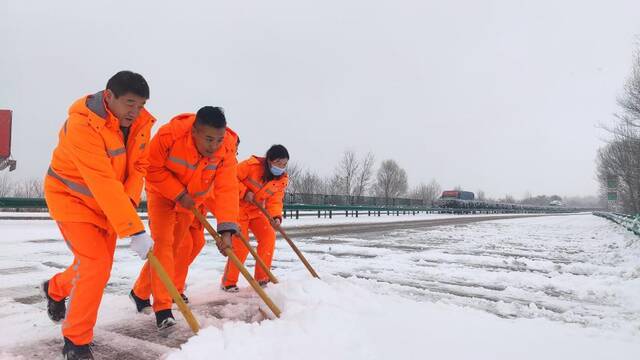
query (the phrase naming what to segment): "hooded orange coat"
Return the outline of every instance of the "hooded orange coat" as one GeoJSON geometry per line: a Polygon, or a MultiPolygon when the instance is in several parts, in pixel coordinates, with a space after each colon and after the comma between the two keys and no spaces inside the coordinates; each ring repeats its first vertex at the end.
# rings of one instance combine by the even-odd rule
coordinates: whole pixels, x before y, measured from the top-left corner
{"type": "MultiPolygon", "coordinates": [[[[174,202],[185,193],[189,193],[195,201],[197,207],[204,203],[211,212],[215,214],[218,225],[218,231],[237,230],[238,208],[237,158],[236,158],[238,135],[227,127],[223,143],[211,158],[201,157],[193,141],[191,130],[195,120],[195,114],[182,114],[175,117],[167,124],[161,127],[151,143],[150,164],[146,180],[147,193],[159,195],[174,202]]],[[[176,211],[188,211],[180,206],[176,204],[176,211]]]]}
{"type": "MultiPolygon", "coordinates": [[[[244,200],[245,195],[249,191],[255,193],[254,200],[264,206],[272,218],[278,218],[282,221],[283,203],[286,188],[288,184],[288,173],[265,183],[263,179],[265,168],[265,158],[254,156],[238,164],[239,195],[240,199],[240,228],[246,239],[250,229],[258,241],[257,253],[266,266],[270,268],[274,250],[276,237],[275,232],[270,223],[255,205],[244,200]]],[[[239,269],[228,260],[222,280],[223,286],[236,285],[239,275],[239,269]]],[[[240,239],[234,238],[232,246],[234,252],[243,263],[248,255],[248,250],[240,239]]],[[[268,280],[268,275],[259,267],[255,267],[255,279],[260,282],[268,280]]]]}
{"type": "Polygon", "coordinates": [[[114,230],[120,238],[145,230],[134,206],[138,205],[148,162],[150,132],[155,120],[144,108],[131,126],[127,144],[124,144],[118,121],[108,110],[104,103],[102,91],[77,100],[69,109],[69,116],[59,134],[59,142],[53,153],[51,163],[44,184],[45,196],[50,213],[53,219],[59,222],[81,222],[90,223],[106,230],[114,230]]]}
{"type": "MultiPolygon", "coordinates": [[[[161,127],[150,144],[150,164],[146,180],[151,234],[154,240],[154,254],[160,261],[178,289],[183,292],[188,268],[200,251],[204,243],[203,227],[190,211],[180,206],[177,201],[183,194],[188,193],[194,200],[198,209],[205,214],[207,208],[216,215],[218,231],[239,231],[238,222],[238,190],[236,153],[238,136],[228,127],[223,142],[211,158],[200,156],[192,137],[192,128],[195,121],[195,114],[182,114],[175,117],[167,124],[161,127]]],[[[143,268],[133,290],[137,297],[148,299],[153,292],[153,307],[156,312],[171,308],[171,299],[163,285],[146,263],[143,268]]]]}
{"type": "Polygon", "coordinates": [[[279,177],[265,183],[262,179],[265,169],[265,158],[254,155],[238,165],[239,194],[241,213],[241,218],[251,218],[261,214],[258,208],[252,204],[244,201],[244,197],[248,191],[253,192],[255,201],[263,205],[272,218],[282,218],[284,196],[288,183],[288,174],[286,173],[279,177]]]}

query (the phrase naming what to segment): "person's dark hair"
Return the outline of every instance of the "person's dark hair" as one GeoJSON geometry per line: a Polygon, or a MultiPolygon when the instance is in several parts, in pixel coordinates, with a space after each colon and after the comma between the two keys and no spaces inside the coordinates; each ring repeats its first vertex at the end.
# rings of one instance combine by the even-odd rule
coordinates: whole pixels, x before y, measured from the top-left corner
{"type": "Polygon", "coordinates": [[[269,162],[278,159],[290,159],[289,154],[286,148],[283,145],[278,144],[272,145],[266,153],[265,157],[264,168],[263,180],[265,183],[274,179],[281,177],[282,175],[275,177],[271,172],[269,162]]]}
{"type": "Polygon", "coordinates": [[[219,107],[205,106],[198,110],[196,114],[196,124],[200,125],[207,126],[219,129],[226,127],[226,120],[223,109],[219,107]]]}
{"type": "Polygon", "coordinates": [[[107,82],[106,89],[110,90],[115,96],[117,98],[128,93],[131,93],[149,100],[150,92],[149,87],[143,76],[135,72],[124,70],[126,71],[121,71],[112,76],[107,82]]]}

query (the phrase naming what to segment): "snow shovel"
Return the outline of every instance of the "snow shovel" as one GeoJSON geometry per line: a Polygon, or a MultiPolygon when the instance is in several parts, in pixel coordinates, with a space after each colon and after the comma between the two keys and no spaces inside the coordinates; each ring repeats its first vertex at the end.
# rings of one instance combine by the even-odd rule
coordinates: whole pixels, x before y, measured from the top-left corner
{"type": "Polygon", "coordinates": [[[177,305],[194,334],[197,334],[199,330],[199,325],[190,309],[184,301],[170,278],[169,277],[159,260],[158,260],[150,250],[147,257],[152,267],[169,293],[173,300],[177,305]]]}
{"type": "Polygon", "coordinates": [[[253,203],[266,217],[269,221],[273,228],[279,231],[300,259],[311,274],[314,277],[319,279],[319,276],[313,268],[306,259],[302,253],[294,243],[285,232],[280,225],[276,224],[271,217],[264,207],[254,200],[253,203]]]}
{"type": "MultiPolygon", "coordinates": [[[[279,318],[281,313],[280,309],[275,305],[255,279],[249,273],[246,268],[239,260],[231,248],[227,247],[224,250],[225,254],[234,264],[240,271],[247,281],[273,313],[277,317],[279,318]]],[[[222,238],[215,230],[204,216],[194,208],[192,210],[194,214],[216,241],[217,242],[221,242],[222,238]]]]}
{"type": "Polygon", "coordinates": [[[265,271],[269,278],[272,283],[277,284],[278,282],[277,278],[274,276],[270,270],[259,256],[255,250],[241,232],[234,234],[243,242],[245,246],[250,252],[256,261],[257,264],[265,271]]]}

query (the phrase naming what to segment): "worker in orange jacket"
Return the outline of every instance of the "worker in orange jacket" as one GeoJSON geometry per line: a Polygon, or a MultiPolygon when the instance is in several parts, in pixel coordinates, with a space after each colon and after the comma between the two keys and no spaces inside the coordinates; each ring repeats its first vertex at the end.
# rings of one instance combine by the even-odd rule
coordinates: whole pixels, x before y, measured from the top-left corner
{"type": "Polygon", "coordinates": [[[105,90],[81,98],[71,105],[68,117],[59,133],[58,145],[54,150],[44,183],[45,197],[51,216],[57,223],[63,236],[74,256],[74,260],[71,266],[42,284],[42,289],[47,301],[48,316],[55,322],[63,320],[62,331],[64,338],[63,356],[67,359],[93,359],[90,345],[101,299],[110,275],[117,238],[131,238],[130,247],[144,260],[153,243],[136,211],[148,162],[148,145],[151,129],[155,119],[143,108],[150,94],[148,84],[140,74],[122,70],[109,79],[105,90]]]}
{"type": "MultiPolygon", "coordinates": [[[[226,127],[226,119],[221,108],[207,106],[202,108],[195,114],[182,114],[175,117],[167,124],[161,127],[150,143],[150,161],[146,181],[150,230],[154,242],[153,251],[185,300],[184,289],[188,268],[205,244],[203,227],[192,213],[193,207],[205,215],[207,209],[216,215],[217,230],[222,236],[223,242],[217,244],[220,250],[231,245],[231,235],[238,231],[238,189],[236,152],[238,137],[232,130],[226,127]]],[[[158,328],[162,329],[176,324],[171,310],[172,299],[155,272],[145,263],[130,295],[140,313],[151,305],[149,298],[153,295],[153,307],[158,328]]]]}
{"type": "MultiPolygon", "coordinates": [[[[282,222],[283,200],[288,181],[288,176],[286,172],[286,168],[289,158],[289,153],[283,145],[273,145],[267,152],[265,157],[254,156],[242,162],[238,166],[239,194],[240,199],[240,227],[243,234],[248,240],[248,233],[250,228],[258,242],[257,253],[266,266],[270,268],[274,252],[276,235],[275,231],[270,222],[272,220],[278,225],[282,222]],[[265,207],[272,219],[268,219],[260,211],[253,202],[258,203],[265,207]]],[[[232,262],[228,261],[222,279],[222,289],[229,292],[238,292],[237,282],[239,275],[239,270],[232,262]]],[[[241,240],[235,237],[232,244],[233,250],[241,262],[245,261],[248,251],[241,240]]],[[[254,277],[263,288],[269,281],[267,273],[260,267],[256,266],[254,277]]]]}

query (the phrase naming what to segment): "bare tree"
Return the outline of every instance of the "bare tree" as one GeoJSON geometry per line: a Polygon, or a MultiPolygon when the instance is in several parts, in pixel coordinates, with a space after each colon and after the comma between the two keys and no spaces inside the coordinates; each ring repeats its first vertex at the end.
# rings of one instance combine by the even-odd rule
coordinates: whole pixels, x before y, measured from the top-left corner
{"type": "Polygon", "coordinates": [[[482,190],[477,190],[477,200],[480,201],[487,201],[487,198],[485,192],[482,190]]]}
{"type": "Polygon", "coordinates": [[[345,150],[340,161],[337,166],[334,173],[334,178],[337,182],[338,187],[337,192],[341,195],[352,195],[356,185],[356,181],[360,166],[359,161],[357,160],[355,152],[351,150],[345,150]]]}
{"type": "Polygon", "coordinates": [[[344,195],[343,188],[342,189],[343,184],[343,180],[337,173],[332,176],[324,179],[324,187],[326,195],[344,195]]]}
{"type": "Polygon", "coordinates": [[[416,199],[422,200],[424,205],[432,205],[433,202],[438,199],[441,192],[441,187],[438,182],[434,179],[432,179],[429,184],[421,183],[414,188],[411,192],[411,198],[416,199]]]}
{"type": "Polygon", "coordinates": [[[624,87],[623,93],[617,100],[618,104],[622,110],[622,114],[617,114],[617,118],[627,125],[638,127],[640,126],[640,49],[634,55],[634,61],[632,67],[631,74],[627,80],[624,87]]]}
{"type": "Polygon", "coordinates": [[[5,174],[0,175],[0,197],[8,197],[13,191],[13,184],[9,177],[7,173],[3,173],[5,174]]]}
{"type": "Polygon", "coordinates": [[[301,166],[296,163],[290,163],[287,168],[289,179],[288,193],[293,194],[322,194],[325,190],[324,180],[314,172],[301,166]]]}
{"type": "Polygon", "coordinates": [[[356,183],[353,194],[355,196],[363,196],[366,192],[370,186],[371,181],[373,176],[373,167],[375,163],[375,157],[372,152],[368,152],[359,162],[359,167],[358,172],[356,178],[356,183]]]}
{"type": "Polygon", "coordinates": [[[318,194],[323,192],[323,182],[322,178],[315,173],[310,170],[305,170],[300,177],[299,186],[299,192],[305,194],[318,194]]]}
{"type": "Polygon", "coordinates": [[[389,198],[398,197],[406,193],[408,186],[407,175],[405,170],[401,168],[394,160],[389,159],[382,162],[376,177],[375,191],[377,195],[383,197],[388,200],[389,198]]]}
{"type": "Polygon", "coordinates": [[[499,202],[511,204],[515,204],[516,202],[515,198],[511,195],[510,194],[506,194],[504,198],[500,199],[499,202]]]}
{"type": "Polygon", "coordinates": [[[294,162],[289,162],[287,165],[287,173],[289,180],[289,184],[287,190],[288,193],[295,194],[300,193],[301,184],[302,178],[301,180],[302,167],[294,162]]]}
{"type": "Polygon", "coordinates": [[[597,162],[597,177],[601,186],[601,193],[607,194],[607,180],[611,177],[616,177],[619,181],[617,191],[623,206],[623,211],[631,213],[635,213],[640,212],[640,131],[633,126],[627,123],[623,123],[618,126],[614,139],[598,151],[597,162]]]}
{"type": "Polygon", "coordinates": [[[16,185],[14,189],[14,197],[33,198],[44,198],[44,191],[43,182],[41,179],[33,178],[31,179],[24,180],[16,185]]]}

